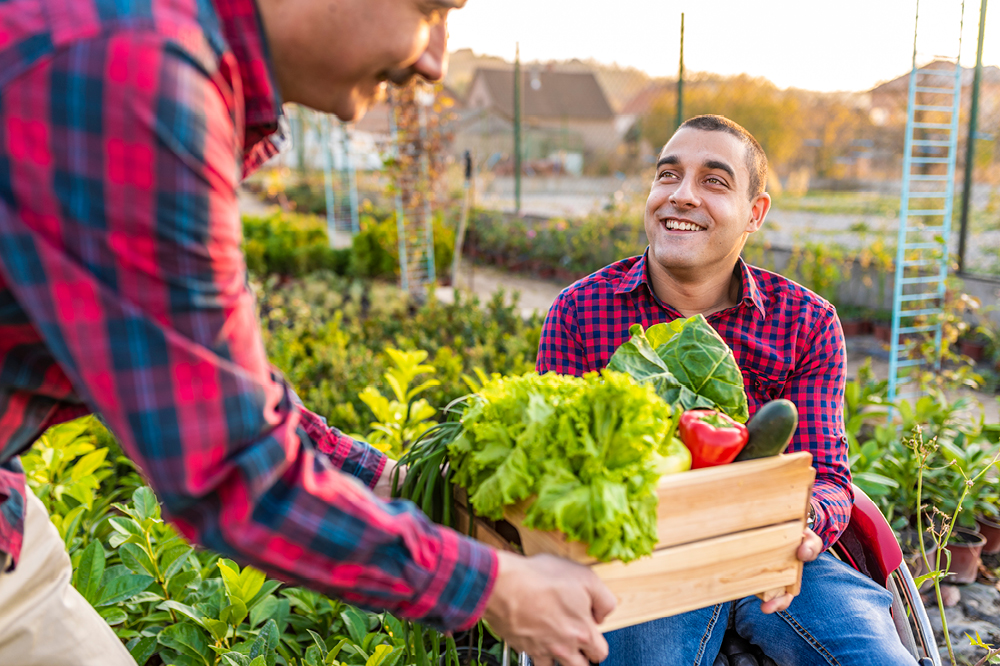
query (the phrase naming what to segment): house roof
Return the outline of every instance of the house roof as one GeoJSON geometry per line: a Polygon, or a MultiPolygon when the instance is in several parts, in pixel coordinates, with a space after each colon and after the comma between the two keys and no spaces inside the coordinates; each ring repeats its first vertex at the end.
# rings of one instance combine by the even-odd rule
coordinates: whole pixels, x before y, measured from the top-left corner
{"type": "MultiPolygon", "coordinates": [[[[564,72],[529,69],[522,71],[522,108],[525,116],[538,118],[588,120],[612,120],[614,114],[593,72],[564,72]]],[[[514,71],[481,68],[476,71],[470,91],[481,81],[488,91],[493,107],[506,117],[514,117],[514,71]]]]}
{"type": "MultiPolygon", "coordinates": [[[[910,73],[907,73],[873,88],[870,92],[878,93],[904,91],[908,90],[910,73]]],[[[935,60],[917,69],[920,70],[939,70],[954,71],[954,62],[944,60],[935,60]]],[[[994,66],[984,66],[982,72],[982,82],[1000,82],[1000,67],[994,66]]],[[[961,87],[971,86],[974,76],[975,67],[962,67],[961,78],[961,87]]]]}
{"type": "Polygon", "coordinates": [[[639,92],[626,102],[621,111],[622,115],[645,115],[650,111],[657,100],[665,94],[676,88],[676,83],[653,83],[648,86],[639,92]]]}

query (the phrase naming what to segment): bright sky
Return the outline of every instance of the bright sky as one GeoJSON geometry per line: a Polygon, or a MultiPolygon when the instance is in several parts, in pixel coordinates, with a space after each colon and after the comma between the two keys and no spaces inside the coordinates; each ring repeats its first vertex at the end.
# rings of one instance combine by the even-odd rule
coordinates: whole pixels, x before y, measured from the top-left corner
{"type": "MultiPolygon", "coordinates": [[[[465,8],[451,15],[449,49],[472,48],[475,52],[513,59],[516,42],[520,42],[522,60],[584,58],[636,67],[656,76],[677,76],[681,13],[685,13],[685,70],[730,74],[746,73],[766,77],[780,87],[795,87],[821,91],[849,90],[861,91],[909,71],[911,65],[916,0],[848,0],[810,2],[802,0],[683,0],[469,0],[465,8]]],[[[921,0],[917,61],[926,62],[936,55],[954,56],[958,50],[961,0],[921,0]]],[[[980,4],[972,0],[967,3],[962,39],[962,65],[974,67],[980,4]]],[[[1000,2],[987,12],[983,65],[1000,64],[1000,2]]]]}

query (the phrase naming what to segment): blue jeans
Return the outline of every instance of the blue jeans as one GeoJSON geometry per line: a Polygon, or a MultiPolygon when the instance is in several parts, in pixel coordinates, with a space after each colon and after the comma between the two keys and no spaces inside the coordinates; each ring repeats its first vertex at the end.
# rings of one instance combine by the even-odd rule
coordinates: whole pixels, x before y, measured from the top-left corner
{"type": "Polygon", "coordinates": [[[814,666],[822,664],[833,666],[912,666],[917,662],[902,645],[890,616],[891,593],[827,552],[816,560],[804,565],[801,592],[784,612],[767,615],[760,612],[760,600],[754,596],[606,633],[610,654],[601,666],[711,666],[719,652],[731,611],[737,633],[757,645],[780,666],[814,666]]]}

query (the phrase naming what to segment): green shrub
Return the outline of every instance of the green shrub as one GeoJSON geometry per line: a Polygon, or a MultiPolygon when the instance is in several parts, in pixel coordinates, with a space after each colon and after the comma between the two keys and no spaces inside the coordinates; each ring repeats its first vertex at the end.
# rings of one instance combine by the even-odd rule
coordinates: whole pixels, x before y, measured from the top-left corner
{"type": "Polygon", "coordinates": [[[245,216],[243,220],[244,248],[248,268],[251,272],[262,275],[301,276],[316,270],[329,270],[339,274],[346,274],[350,259],[350,249],[333,249],[329,245],[325,223],[318,218],[278,212],[266,217],[245,216]]]}
{"type": "Polygon", "coordinates": [[[506,215],[495,211],[475,210],[471,221],[467,245],[470,255],[481,261],[519,272],[530,272],[543,277],[557,277],[571,279],[584,276],[620,259],[642,253],[647,244],[641,213],[625,207],[617,207],[574,220],[558,219],[536,220],[506,215]]]}
{"type": "Polygon", "coordinates": [[[263,335],[271,362],[283,371],[307,407],[328,418],[330,423],[347,432],[361,433],[373,414],[358,396],[367,385],[382,391],[387,391],[382,374],[389,368],[383,350],[389,346],[405,351],[425,350],[441,384],[428,389],[426,396],[431,405],[442,405],[468,392],[461,375],[472,375],[476,367],[488,373],[518,374],[533,369],[540,335],[541,320],[536,317],[526,322],[519,314],[516,301],[507,305],[501,292],[484,304],[458,296],[455,304],[443,304],[433,300],[418,307],[394,286],[382,283],[347,278],[328,273],[319,273],[280,285],[274,277],[259,286],[263,335]]]}
{"type": "MultiPolygon", "coordinates": [[[[381,215],[373,213],[360,216],[360,231],[352,240],[349,274],[355,277],[397,279],[399,275],[398,227],[395,213],[381,215]]],[[[449,270],[454,252],[455,232],[453,225],[446,221],[443,212],[436,212],[433,216],[433,237],[436,275],[442,276],[449,270]]]]}
{"type": "Polygon", "coordinates": [[[211,552],[192,547],[162,517],[157,498],[120,454],[118,444],[96,419],[89,417],[51,428],[23,458],[30,488],[44,501],[67,546],[73,566],[72,584],[116,632],[139,666],[162,664],[183,666],[437,666],[443,646],[454,648],[453,638],[396,618],[388,613],[370,613],[301,587],[287,587],[250,567],[244,568],[211,552]]]}

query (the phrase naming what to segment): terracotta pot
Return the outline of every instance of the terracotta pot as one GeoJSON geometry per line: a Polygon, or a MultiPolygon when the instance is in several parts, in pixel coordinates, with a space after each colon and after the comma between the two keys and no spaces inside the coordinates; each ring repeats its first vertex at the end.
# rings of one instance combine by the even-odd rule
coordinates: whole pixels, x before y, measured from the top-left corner
{"type": "Polygon", "coordinates": [[[842,321],[842,326],[845,337],[851,337],[861,335],[861,330],[862,322],[858,320],[849,320],[847,321],[842,321]]]}
{"type": "Polygon", "coordinates": [[[860,335],[872,335],[874,330],[873,322],[867,319],[859,321],[860,335]]]}
{"type": "Polygon", "coordinates": [[[982,550],[982,554],[993,554],[1000,553],[1000,524],[984,516],[977,516],[976,520],[979,526],[979,532],[986,540],[982,550]]]}
{"type": "MultiPolygon", "coordinates": [[[[900,534],[900,542],[904,557],[904,561],[914,578],[927,574],[928,570],[921,555],[919,546],[916,542],[916,530],[908,529],[900,534]]],[[[933,567],[935,561],[937,546],[930,534],[924,533],[924,546],[926,550],[927,559],[933,567]]],[[[932,581],[926,580],[920,587],[920,591],[924,591],[932,587],[932,581]]]]}
{"type": "Polygon", "coordinates": [[[873,325],[873,331],[876,338],[881,341],[888,343],[891,341],[892,333],[892,329],[891,324],[887,324],[878,322],[873,325]]]}
{"type": "Polygon", "coordinates": [[[970,358],[975,362],[979,362],[984,358],[985,352],[985,344],[967,340],[958,340],[958,349],[961,354],[970,358]]]}
{"type": "Polygon", "coordinates": [[[951,563],[949,569],[952,573],[945,577],[944,582],[951,583],[975,583],[978,573],[981,552],[986,540],[984,536],[972,530],[964,528],[955,528],[952,535],[952,539],[945,548],[951,553],[951,563]]]}

